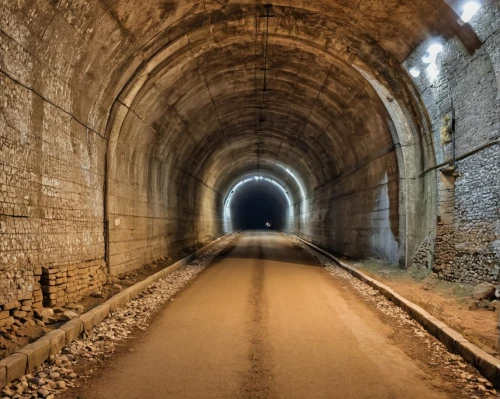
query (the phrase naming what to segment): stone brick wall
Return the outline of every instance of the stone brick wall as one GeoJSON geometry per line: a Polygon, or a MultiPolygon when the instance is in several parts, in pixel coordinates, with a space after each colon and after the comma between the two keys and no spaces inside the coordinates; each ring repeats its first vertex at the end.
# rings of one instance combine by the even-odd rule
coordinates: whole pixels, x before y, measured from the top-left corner
{"type": "Polygon", "coordinates": [[[500,261],[500,145],[495,145],[465,159],[457,162],[454,203],[453,210],[453,219],[448,223],[438,223],[438,232],[436,240],[435,267],[445,279],[470,284],[476,284],[483,281],[489,281],[495,283],[499,281],[500,261]]]}
{"type": "MultiPolygon", "coordinates": [[[[121,128],[109,170],[108,190],[109,250],[109,270],[113,276],[132,270],[161,257],[174,256],[181,250],[201,242],[213,239],[222,234],[222,199],[217,192],[188,172],[192,158],[183,151],[188,151],[187,146],[194,143],[188,132],[176,135],[179,123],[174,114],[165,110],[164,130],[155,129],[144,123],[146,116],[138,116],[139,111],[129,112],[121,128]],[[130,146],[130,141],[137,142],[135,146],[130,146]]],[[[144,105],[139,103],[135,108],[149,109],[144,105]]]]}
{"type": "Polygon", "coordinates": [[[104,262],[103,218],[102,211],[103,166],[105,142],[87,129],[77,127],[71,117],[4,75],[0,75],[0,103],[5,104],[0,116],[0,233],[1,237],[0,252],[0,309],[20,316],[30,306],[36,308],[42,305],[41,277],[43,268],[71,268],[83,261],[104,262]],[[38,112],[29,119],[25,116],[38,112]]]}
{"type": "MultiPolygon", "coordinates": [[[[42,271],[51,268],[69,269],[85,262],[101,264],[104,260],[103,209],[104,156],[107,142],[89,125],[82,123],[72,101],[76,98],[83,104],[87,97],[70,85],[64,75],[67,70],[66,57],[72,58],[71,51],[52,57],[47,44],[39,45],[42,40],[50,40],[50,34],[43,38],[33,32],[37,26],[23,26],[24,11],[15,10],[19,5],[12,2],[2,2],[0,16],[1,31],[0,36],[0,325],[13,323],[12,316],[22,319],[30,316],[32,310],[52,301],[48,292],[42,291],[42,271]]],[[[78,42],[73,33],[67,32],[67,37],[78,42]]],[[[41,18],[44,13],[33,13],[41,18]]]]}
{"type": "Polygon", "coordinates": [[[68,303],[74,303],[85,297],[90,293],[99,291],[105,283],[107,278],[107,269],[104,260],[94,260],[71,265],[55,267],[42,267],[41,288],[44,295],[44,305],[50,307],[57,306],[61,306],[68,303]]]}
{"type": "MultiPolygon", "coordinates": [[[[458,159],[455,170],[448,172],[446,166],[427,173],[438,173],[438,191],[437,227],[434,248],[430,249],[434,257],[434,269],[445,279],[470,284],[476,284],[482,281],[498,282],[500,263],[499,239],[500,201],[500,154],[498,145],[487,146],[500,138],[500,10],[497,2],[490,0],[483,3],[479,12],[469,23],[484,44],[473,55],[469,54],[461,42],[456,37],[444,42],[442,38],[433,38],[423,43],[404,63],[408,70],[414,67],[421,69],[421,75],[414,79],[427,109],[432,124],[437,164],[452,160],[453,140],[450,129],[451,107],[452,97],[456,116],[455,152],[458,159]],[[420,61],[427,47],[434,40],[441,40],[445,49],[438,55],[434,77],[426,71],[427,65],[420,61]]],[[[428,257],[417,255],[414,260],[415,265],[422,266],[428,257]]]]}

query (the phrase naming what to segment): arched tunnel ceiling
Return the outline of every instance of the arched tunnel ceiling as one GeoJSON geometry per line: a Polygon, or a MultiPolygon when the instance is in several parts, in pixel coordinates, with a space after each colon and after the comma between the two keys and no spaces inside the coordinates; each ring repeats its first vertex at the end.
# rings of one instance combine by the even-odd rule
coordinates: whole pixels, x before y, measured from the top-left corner
{"type": "Polygon", "coordinates": [[[295,183],[285,181],[275,177],[276,173],[272,170],[261,170],[260,176],[254,173],[245,174],[238,179],[234,181],[228,186],[229,188],[224,194],[224,205],[229,207],[233,205],[250,194],[251,192],[258,191],[264,192],[270,194],[278,200],[283,208],[287,208],[300,199],[300,190],[295,183]]]}
{"type": "MultiPolygon", "coordinates": [[[[246,172],[263,168],[275,170],[274,176],[287,177],[276,164],[291,168],[300,176],[308,192],[372,155],[392,146],[387,112],[375,91],[352,65],[358,65],[383,80],[393,90],[400,91],[406,76],[398,63],[437,26],[438,16],[447,6],[427,8],[404,2],[378,4],[361,2],[355,10],[347,2],[326,7],[286,6],[276,4],[268,8],[261,5],[230,4],[213,8],[207,5],[201,16],[191,9],[178,24],[160,33],[142,49],[144,54],[155,54],[148,62],[147,74],[129,106],[139,118],[154,130],[154,137],[149,143],[152,158],[161,160],[168,156],[163,152],[167,148],[178,148],[191,161],[183,167],[203,182],[221,192],[228,189],[231,181],[246,172]],[[272,18],[265,17],[267,11],[272,18]]],[[[456,26],[440,25],[442,34],[451,35],[456,26]]],[[[141,17],[131,13],[128,18],[136,19],[141,17]]]]}
{"type": "MultiPolygon", "coordinates": [[[[289,178],[276,164],[290,167],[303,181],[308,192],[369,156],[392,145],[386,110],[375,92],[353,65],[369,73],[412,107],[406,75],[400,64],[421,41],[436,34],[446,37],[456,35],[469,47],[474,45],[473,35],[467,25],[459,26],[456,15],[445,1],[383,0],[291,2],[277,2],[267,9],[263,4],[222,2],[92,0],[78,3],[80,7],[57,1],[41,10],[38,3],[26,2],[8,7],[17,8],[20,15],[41,19],[32,23],[33,31],[15,38],[20,42],[32,40],[31,47],[43,63],[53,65],[53,73],[76,87],[70,112],[82,123],[104,136],[109,113],[116,98],[127,105],[131,111],[121,128],[120,139],[134,146],[131,157],[147,157],[164,162],[172,162],[172,150],[183,162],[175,165],[221,193],[241,174],[268,168],[284,179],[289,178]],[[263,92],[265,74],[267,91],[263,92]],[[271,17],[265,18],[268,9],[271,17]]],[[[107,127],[108,133],[114,129],[111,122],[107,127]]],[[[56,106],[61,96],[54,96],[56,106]]],[[[45,95],[51,101],[51,92],[45,95]]]]}

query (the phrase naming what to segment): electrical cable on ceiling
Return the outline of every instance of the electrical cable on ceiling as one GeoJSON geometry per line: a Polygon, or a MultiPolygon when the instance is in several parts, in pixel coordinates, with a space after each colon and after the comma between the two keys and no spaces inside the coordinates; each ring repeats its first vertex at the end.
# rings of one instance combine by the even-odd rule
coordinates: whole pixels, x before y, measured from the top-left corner
{"type": "Polygon", "coordinates": [[[264,113],[266,106],[265,99],[265,95],[268,90],[267,88],[268,54],[269,27],[269,18],[274,16],[270,14],[271,4],[266,4],[266,14],[259,17],[266,18],[265,42],[264,53],[264,68],[261,68],[264,72],[262,94],[262,104],[256,108],[260,108],[259,129],[258,133],[259,137],[258,146],[257,174],[259,177],[260,173],[260,161],[262,142],[262,136],[263,128],[262,123],[265,122],[264,113]]]}

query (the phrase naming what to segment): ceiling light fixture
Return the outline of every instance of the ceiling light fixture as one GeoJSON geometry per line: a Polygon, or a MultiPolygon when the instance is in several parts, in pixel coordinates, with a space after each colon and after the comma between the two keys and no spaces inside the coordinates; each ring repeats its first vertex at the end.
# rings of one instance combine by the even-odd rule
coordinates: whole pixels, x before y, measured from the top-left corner
{"type": "Polygon", "coordinates": [[[419,77],[421,72],[420,71],[420,70],[416,68],[411,68],[409,72],[411,76],[415,78],[419,77]]]}
{"type": "Polygon", "coordinates": [[[474,15],[478,12],[481,7],[480,4],[474,1],[471,1],[464,4],[463,8],[463,12],[461,16],[462,21],[466,22],[466,23],[470,21],[474,15]]]}

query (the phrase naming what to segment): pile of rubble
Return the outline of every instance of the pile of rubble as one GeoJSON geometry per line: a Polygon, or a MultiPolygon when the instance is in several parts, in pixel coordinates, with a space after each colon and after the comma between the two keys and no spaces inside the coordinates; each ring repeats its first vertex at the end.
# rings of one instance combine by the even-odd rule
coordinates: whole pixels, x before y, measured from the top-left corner
{"type": "MultiPolygon", "coordinates": [[[[116,349],[117,344],[130,337],[135,329],[146,330],[152,315],[164,304],[168,301],[173,301],[175,295],[204,269],[235,236],[230,236],[222,239],[203,255],[148,287],[124,307],[112,313],[100,323],[67,346],[57,355],[52,357],[41,366],[31,373],[18,380],[8,383],[1,393],[0,398],[5,399],[32,399],[39,398],[52,399],[59,393],[77,385],[86,376],[75,373],[75,366],[85,361],[99,363],[113,354],[116,349]]],[[[54,315],[47,315],[48,320],[54,315]]]]}
{"type": "Polygon", "coordinates": [[[355,277],[328,258],[313,249],[294,237],[291,237],[292,241],[303,249],[309,255],[322,264],[331,275],[347,282],[366,300],[372,303],[385,315],[391,318],[398,327],[398,330],[404,329],[412,334],[412,339],[417,340],[428,356],[426,360],[428,366],[436,368],[446,377],[461,389],[468,398],[475,399],[491,397],[496,397],[497,393],[492,384],[480,375],[478,371],[464,361],[460,356],[449,353],[446,347],[429,334],[424,328],[402,309],[390,301],[377,290],[355,277]]]}
{"type": "Polygon", "coordinates": [[[474,300],[473,304],[469,307],[472,309],[484,309],[488,310],[493,311],[500,309],[500,286],[496,286],[491,283],[484,282],[477,285],[474,289],[472,296],[474,300]]]}

